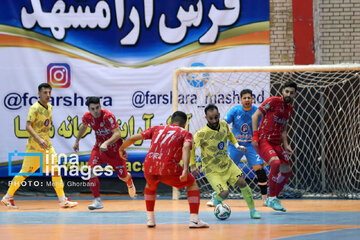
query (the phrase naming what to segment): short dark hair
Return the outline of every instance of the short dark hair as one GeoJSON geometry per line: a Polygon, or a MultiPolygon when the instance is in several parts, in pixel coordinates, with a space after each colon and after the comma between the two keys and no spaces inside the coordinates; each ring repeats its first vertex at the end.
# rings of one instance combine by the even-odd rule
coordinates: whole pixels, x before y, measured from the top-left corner
{"type": "Polygon", "coordinates": [[[92,97],[88,97],[86,101],[86,105],[89,106],[91,104],[100,104],[100,99],[99,97],[91,96],[92,97]]]}
{"type": "Polygon", "coordinates": [[[240,92],[240,96],[241,98],[244,94],[248,94],[252,95],[252,90],[248,89],[244,89],[240,92]]]}
{"type": "Polygon", "coordinates": [[[173,113],[171,119],[171,123],[179,123],[177,124],[182,125],[186,124],[187,118],[187,117],[186,113],[185,113],[181,111],[177,111],[173,113]]]}
{"type": "Polygon", "coordinates": [[[294,88],[296,92],[297,90],[297,84],[295,82],[289,81],[285,83],[284,83],[281,88],[281,92],[284,88],[291,87],[289,88],[294,88]]]}
{"type": "Polygon", "coordinates": [[[217,106],[213,104],[210,104],[206,106],[204,111],[206,115],[208,111],[211,110],[216,109],[218,112],[218,110],[217,106]]]}
{"type": "Polygon", "coordinates": [[[52,88],[50,84],[46,83],[40,83],[42,84],[38,85],[38,91],[40,92],[42,88],[47,88],[51,90],[52,88]]]}

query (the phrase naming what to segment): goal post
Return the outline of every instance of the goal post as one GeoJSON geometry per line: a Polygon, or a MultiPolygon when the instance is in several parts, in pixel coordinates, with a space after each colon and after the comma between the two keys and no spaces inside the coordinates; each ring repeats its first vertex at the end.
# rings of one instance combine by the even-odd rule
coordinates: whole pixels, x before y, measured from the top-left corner
{"type": "MultiPolygon", "coordinates": [[[[288,183],[286,190],[282,193],[282,197],[306,197],[349,198],[360,199],[360,64],[341,64],[337,65],[275,66],[253,67],[186,67],[176,69],[173,76],[173,111],[181,110],[188,114],[188,129],[193,135],[199,129],[206,124],[204,107],[210,103],[217,104],[222,119],[232,107],[240,104],[240,90],[247,88],[252,89],[254,99],[253,104],[258,106],[267,98],[271,96],[280,96],[280,88],[283,83],[290,80],[298,84],[298,89],[294,104],[294,112],[289,123],[288,140],[295,153],[290,158],[293,174],[288,183]]],[[[246,159],[242,159],[240,166],[248,183],[252,189],[255,197],[261,197],[257,184],[256,174],[246,165],[246,159]]],[[[196,179],[203,197],[210,197],[212,190],[204,175],[196,179]]],[[[241,198],[240,189],[231,189],[230,198],[241,198]]],[[[181,198],[187,195],[182,191],[173,191],[173,198],[181,198]]],[[[201,167],[201,157],[198,158],[197,166],[201,167]]],[[[198,148],[196,154],[200,156],[198,148]]]]}

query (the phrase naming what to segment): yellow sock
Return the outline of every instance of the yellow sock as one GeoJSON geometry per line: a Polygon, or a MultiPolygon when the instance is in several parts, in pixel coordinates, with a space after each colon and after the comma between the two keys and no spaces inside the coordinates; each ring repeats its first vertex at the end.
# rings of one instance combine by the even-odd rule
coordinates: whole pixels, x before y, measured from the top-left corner
{"type": "Polygon", "coordinates": [[[12,181],[10,186],[7,192],[9,195],[13,196],[17,190],[21,185],[21,183],[27,178],[24,176],[15,176],[12,181]]]}
{"type": "Polygon", "coordinates": [[[60,200],[62,200],[64,198],[65,194],[63,188],[64,188],[64,184],[62,180],[61,176],[52,176],[52,180],[54,188],[59,199],[60,200]]]}

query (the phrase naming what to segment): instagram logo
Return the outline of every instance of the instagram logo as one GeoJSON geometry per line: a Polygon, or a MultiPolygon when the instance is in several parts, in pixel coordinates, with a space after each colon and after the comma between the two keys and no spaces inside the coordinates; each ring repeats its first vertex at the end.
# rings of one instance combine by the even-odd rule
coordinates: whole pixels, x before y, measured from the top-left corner
{"type": "Polygon", "coordinates": [[[54,88],[67,88],[69,87],[71,82],[70,75],[70,67],[68,64],[62,63],[52,63],[47,66],[47,82],[54,88]]]}

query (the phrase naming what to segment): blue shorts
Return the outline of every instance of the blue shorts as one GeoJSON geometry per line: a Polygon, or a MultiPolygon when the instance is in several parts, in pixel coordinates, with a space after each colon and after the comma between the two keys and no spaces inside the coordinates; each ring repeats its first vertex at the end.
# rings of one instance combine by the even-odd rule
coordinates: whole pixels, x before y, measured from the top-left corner
{"type": "MultiPolygon", "coordinates": [[[[252,167],[252,166],[264,164],[264,162],[263,160],[255,150],[251,142],[244,143],[240,143],[239,141],[239,145],[245,146],[247,149],[246,153],[245,151],[245,156],[248,162],[248,165],[252,167]]],[[[235,146],[229,143],[228,148],[228,153],[230,157],[234,162],[237,165],[239,165],[240,161],[244,154],[244,152],[235,148],[235,146]]]]}

